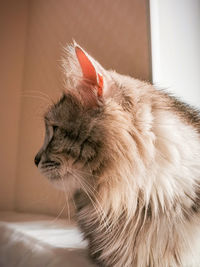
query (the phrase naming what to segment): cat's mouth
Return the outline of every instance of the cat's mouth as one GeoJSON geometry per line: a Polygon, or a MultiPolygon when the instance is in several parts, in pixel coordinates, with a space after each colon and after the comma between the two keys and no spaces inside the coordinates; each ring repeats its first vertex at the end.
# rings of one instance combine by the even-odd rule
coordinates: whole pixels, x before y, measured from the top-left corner
{"type": "Polygon", "coordinates": [[[69,195],[73,195],[76,190],[79,189],[80,189],[80,184],[78,183],[76,175],[74,173],[71,168],[65,168],[64,165],[56,161],[52,161],[48,160],[49,161],[40,162],[38,166],[39,169],[42,174],[47,177],[50,182],[57,188],[68,193],[69,195]]]}
{"type": "Polygon", "coordinates": [[[48,178],[53,180],[54,179],[59,179],[60,177],[60,166],[61,164],[59,162],[55,161],[47,160],[49,161],[41,162],[38,167],[41,173],[44,175],[48,178]]]}
{"type": "Polygon", "coordinates": [[[50,168],[51,169],[56,168],[61,165],[60,164],[60,163],[55,161],[51,161],[49,160],[50,161],[46,161],[42,163],[42,168],[50,168]]]}

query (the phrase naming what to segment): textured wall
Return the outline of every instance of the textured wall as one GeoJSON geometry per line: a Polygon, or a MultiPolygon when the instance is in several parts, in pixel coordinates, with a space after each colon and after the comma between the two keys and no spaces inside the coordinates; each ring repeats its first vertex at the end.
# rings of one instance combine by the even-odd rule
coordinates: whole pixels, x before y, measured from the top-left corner
{"type": "Polygon", "coordinates": [[[78,0],[74,1],[62,0],[29,0],[27,36],[25,59],[20,127],[18,163],[16,189],[16,207],[18,210],[56,214],[61,210],[65,202],[65,197],[63,193],[58,191],[51,186],[44,177],[41,176],[33,163],[35,154],[43,142],[44,128],[42,117],[43,112],[48,107],[49,99],[55,99],[59,97],[62,90],[63,90],[62,77],[59,60],[61,59],[62,51],[62,47],[74,39],[107,68],[112,68],[121,73],[133,75],[138,78],[149,80],[151,77],[150,65],[148,9],[146,0],[103,0],[99,1],[95,0],[78,0]]]}

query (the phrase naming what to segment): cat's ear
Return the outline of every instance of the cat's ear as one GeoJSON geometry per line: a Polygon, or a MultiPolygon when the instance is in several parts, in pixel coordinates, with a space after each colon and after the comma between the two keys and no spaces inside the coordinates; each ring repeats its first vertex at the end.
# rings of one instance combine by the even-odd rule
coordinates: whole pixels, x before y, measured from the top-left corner
{"type": "Polygon", "coordinates": [[[109,73],[93,58],[81,47],[74,41],[74,43],[65,49],[67,55],[63,59],[62,64],[63,62],[63,68],[65,75],[65,80],[66,90],[74,91],[77,90],[82,96],[82,98],[88,99],[92,97],[93,101],[93,104],[97,103],[100,99],[101,102],[107,96],[106,92],[111,79],[109,73]]]}
{"type": "Polygon", "coordinates": [[[85,83],[86,82],[88,83],[95,88],[93,89],[98,91],[97,92],[98,97],[102,97],[103,93],[104,79],[103,74],[99,73],[98,71],[98,67],[99,67],[91,57],[79,46],[75,44],[75,49],[76,55],[80,65],[82,72],[85,83]]]}

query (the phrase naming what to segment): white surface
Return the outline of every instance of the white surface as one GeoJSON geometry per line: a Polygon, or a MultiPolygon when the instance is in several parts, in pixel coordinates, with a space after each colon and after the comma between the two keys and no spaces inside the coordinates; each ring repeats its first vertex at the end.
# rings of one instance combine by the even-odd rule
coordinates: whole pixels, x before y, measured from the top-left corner
{"type": "Polygon", "coordinates": [[[24,214],[11,212],[0,212],[0,267],[80,267],[90,267],[94,266],[90,262],[87,256],[86,242],[82,240],[82,236],[77,227],[72,224],[60,219],[56,219],[52,217],[39,215],[24,214]]]}
{"type": "Polygon", "coordinates": [[[200,107],[200,0],[150,0],[151,26],[152,54],[152,61],[153,83],[161,88],[166,88],[185,101],[194,105],[200,107]]]}

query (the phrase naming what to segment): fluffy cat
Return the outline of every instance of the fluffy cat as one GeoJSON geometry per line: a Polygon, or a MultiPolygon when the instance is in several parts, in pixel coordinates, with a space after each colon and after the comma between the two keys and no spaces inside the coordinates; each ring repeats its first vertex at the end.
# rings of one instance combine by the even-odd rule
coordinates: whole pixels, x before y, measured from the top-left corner
{"type": "Polygon", "coordinates": [[[36,156],[35,161],[41,172],[48,177],[51,182],[62,188],[64,183],[70,196],[74,199],[77,209],[76,214],[79,225],[89,243],[89,252],[94,261],[101,266],[127,267],[131,266],[138,267],[196,267],[200,266],[200,116],[198,111],[162,91],[157,90],[150,84],[106,70],[80,47],[77,43],[67,48],[67,57],[63,62],[66,78],[66,89],[60,101],[50,108],[45,116],[46,133],[44,145],[36,156]]]}

